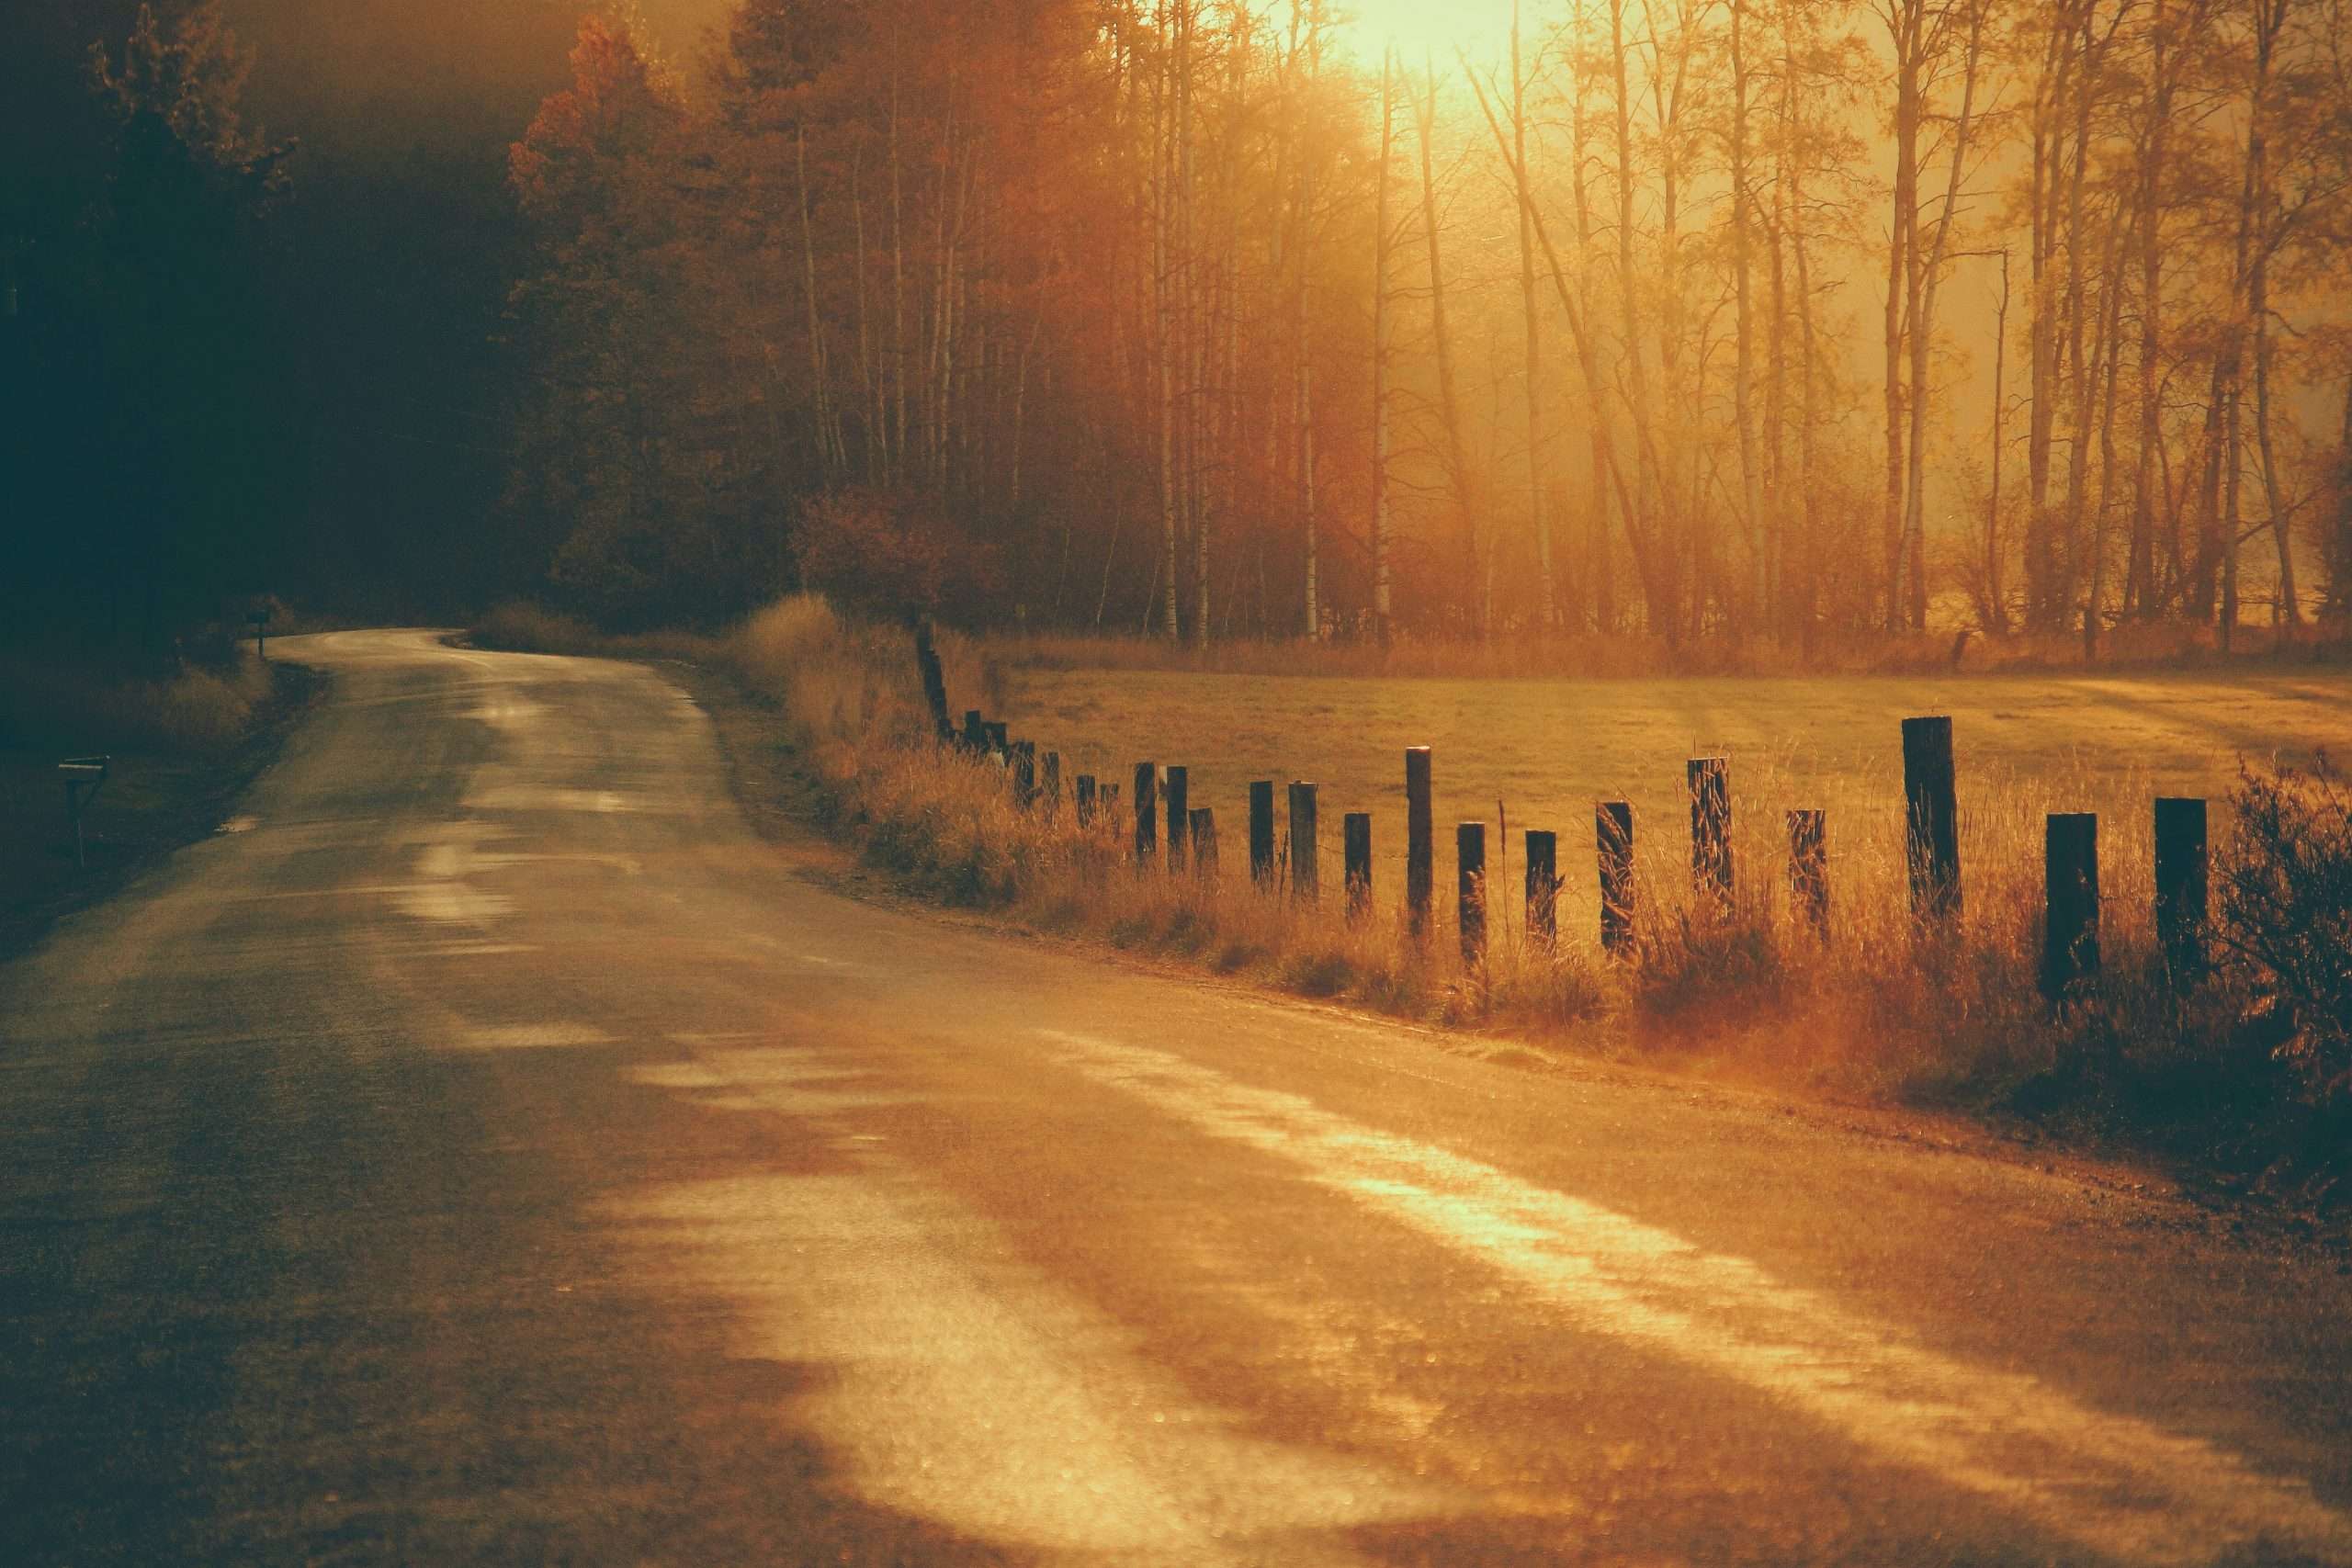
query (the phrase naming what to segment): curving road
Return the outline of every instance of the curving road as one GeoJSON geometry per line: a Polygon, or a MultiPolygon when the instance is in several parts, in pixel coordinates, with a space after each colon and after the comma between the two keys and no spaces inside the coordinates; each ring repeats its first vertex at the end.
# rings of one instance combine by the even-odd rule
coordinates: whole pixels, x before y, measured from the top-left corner
{"type": "Polygon", "coordinates": [[[729,799],[707,718],[658,673],[634,665],[451,650],[423,633],[365,632],[277,645],[333,672],[334,690],[222,831],[0,972],[0,1563],[2352,1563],[2352,1285],[2334,1261],[2233,1242],[2175,1205],[2089,1181],[1843,1130],[1757,1102],[1592,1070],[1542,1076],[1479,1062],[1414,1031],[1127,970],[829,895],[754,837],[729,799]]]}

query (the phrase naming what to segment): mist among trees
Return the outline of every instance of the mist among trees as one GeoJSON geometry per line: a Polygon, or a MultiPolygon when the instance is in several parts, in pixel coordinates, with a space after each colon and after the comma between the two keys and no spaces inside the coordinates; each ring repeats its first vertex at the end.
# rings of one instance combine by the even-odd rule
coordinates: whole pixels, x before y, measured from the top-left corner
{"type": "Polygon", "coordinates": [[[741,0],[697,47],[657,44],[631,10],[594,11],[470,145],[315,168],[242,112],[247,50],[209,3],[139,9],[73,63],[89,156],[71,177],[14,180],[0,223],[17,310],[0,327],[17,410],[8,438],[30,612],[148,643],[242,593],[274,591],[429,609],[533,593],[616,626],[716,621],[797,585],[976,622],[1147,632],[1169,638],[1614,636],[1776,641],[1968,626],[2098,642],[2133,623],[2294,628],[2352,610],[2352,298],[2342,285],[2352,203],[2352,72],[2343,0],[1531,0],[1507,33],[1397,39],[1324,2],[741,0]]]}

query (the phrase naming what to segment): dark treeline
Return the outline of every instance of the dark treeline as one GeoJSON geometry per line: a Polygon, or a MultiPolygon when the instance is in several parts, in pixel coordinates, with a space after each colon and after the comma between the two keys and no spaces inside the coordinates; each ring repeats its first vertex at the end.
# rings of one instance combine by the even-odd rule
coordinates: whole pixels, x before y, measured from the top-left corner
{"type": "MultiPolygon", "coordinates": [[[[560,73],[571,18],[550,11],[513,79],[464,84],[466,114],[412,99],[428,85],[263,53],[228,27],[218,4],[64,0],[11,12],[0,61],[0,645],[128,666],[161,660],[263,594],[361,616],[444,616],[538,582],[546,563],[501,549],[483,525],[508,468],[510,373],[501,340],[504,297],[523,262],[522,223],[506,184],[505,144],[560,73]]],[[[293,14],[255,2],[240,8],[251,17],[293,14]]]]}

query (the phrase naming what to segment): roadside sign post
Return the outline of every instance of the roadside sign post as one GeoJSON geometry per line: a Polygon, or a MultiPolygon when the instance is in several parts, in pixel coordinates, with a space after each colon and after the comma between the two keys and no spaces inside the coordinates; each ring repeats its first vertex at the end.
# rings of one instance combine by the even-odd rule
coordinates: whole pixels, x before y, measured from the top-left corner
{"type": "Polygon", "coordinates": [[[107,778],[111,757],[100,755],[62,761],[58,765],[64,789],[66,811],[74,831],[77,867],[86,868],[83,827],[83,813],[107,778]]]}
{"type": "Polygon", "coordinates": [[[266,606],[261,606],[252,611],[246,618],[253,628],[256,642],[257,657],[266,660],[266,627],[271,617],[271,610],[266,606]]]}

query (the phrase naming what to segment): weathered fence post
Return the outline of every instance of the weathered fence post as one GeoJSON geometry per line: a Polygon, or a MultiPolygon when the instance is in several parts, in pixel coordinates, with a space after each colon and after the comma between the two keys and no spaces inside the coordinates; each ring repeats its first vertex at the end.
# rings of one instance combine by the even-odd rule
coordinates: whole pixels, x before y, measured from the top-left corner
{"type": "Polygon", "coordinates": [[[984,754],[988,746],[987,728],[980,710],[967,710],[965,715],[962,742],[966,750],[976,755],[984,754]]]}
{"type": "Polygon", "coordinates": [[[1826,841],[1826,814],[1818,809],[1791,809],[1786,814],[1790,850],[1789,880],[1793,912],[1799,913],[1816,934],[1826,932],[1829,907],[1826,841]]]}
{"type": "Polygon", "coordinates": [[[1074,795],[1077,821],[1081,829],[1092,827],[1096,809],[1096,779],[1091,773],[1080,773],[1076,776],[1074,795]]]}
{"type": "Polygon", "coordinates": [[[1098,784],[1096,799],[1096,813],[1099,819],[1110,826],[1110,836],[1115,842],[1120,787],[1116,783],[1103,782],[1098,784]]]}
{"type": "Polygon", "coordinates": [[[1600,902],[1600,942],[1605,953],[1617,953],[1631,942],[1634,915],[1634,823],[1630,802],[1599,802],[1596,808],[1596,830],[1600,902]]]}
{"type": "Polygon", "coordinates": [[[2204,798],[2160,797],[2154,801],[2154,919],[2160,949],[2176,985],[2189,986],[2203,975],[2209,893],[2208,805],[2204,798]]]}
{"type": "Polygon", "coordinates": [[[1025,812],[1033,808],[1037,798],[1036,755],[1034,741],[1023,739],[1011,742],[1011,769],[1013,797],[1018,807],[1025,812]]]}
{"type": "Polygon", "coordinates": [[[1370,913],[1372,906],[1372,822],[1370,813],[1357,812],[1343,815],[1343,848],[1346,918],[1351,921],[1361,920],[1370,913]]]}
{"type": "Polygon", "coordinates": [[[1719,756],[1690,759],[1686,767],[1690,805],[1692,875],[1694,891],[1713,894],[1719,903],[1728,908],[1733,898],[1733,863],[1730,832],[1731,811],[1728,792],[1727,759],[1719,756]]]}
{"type": "Polygon", "coordinates": [[[1464,822],[1457,825],[1457,889],[1460,943],[1464,965],[1475,970],[1482,967],[1485,959],[1487,929],[1484,825],[1480,822],[1464,822]]]}
{"type": "Polygon", "coordinates": [[[942,666],[933,645],[933,628],[929,616],[916,619],[914,630],[915,651],[927,704],[941,742],[953,742],[955,731],[948,709],[942,666]]]}
{"type": "Polygon", "coordinates": [[[1043,755],[1040,784],[1046,818],[1049,821],[1058,819],[1061,794],[1060,760],[1058,752],[1049,751],[1043,755]]]}
{"type": "Polygon", "coordinates": [[[2098,975],[2100,961],[2096,814],[2049,814],[2045,840],[2046,900],[2045,941],[2041,979],[2042,993],[2053,1003],[2061,1000],[2071,985],[2098,975]]]}
{"type": "Polygon", "coordinates": [[[1009,726],[1007,722],[990,721],[986,724],[987,750],[1001,761],[1009,761],[1010,749],[1009,726]]]}
{"type": "Polygon", "coordinates": [[[1204,881],[1215,881],[1218,868],[1218,847],[1214,810],[1207,807],[1190,809],[1188,821],[1191,854],[1197,875],[1204,881]]]}
{"type": "Polygon", "coordinates": [[[1316,902],[1319,893],[1317,801],[1317,785],[1308,782],[1292,782],[1288,787],[1290,841],[1290,873],[1294,897],[1304,902],[1316,902]]]}
{"type": "Polygon", "coordinates": [[[1270,884],[1274,874],[1275,858],[1275,832],[1272,781],[1255,781],[1249,785],[1249,829],[1250,873],[1253,883],[1262,889],[1270,884]]]}
{"type": "Polygon", "coordinates": [[[1430,919],[1433,892],[1433,830],[1431,812],[1431,750],[1427,746],[1408,748],[1405,754],[1406,787],[1408,810],[1407,835],[1406,898],[1408,933],[1418,939],[1427,934],[1430,919]]]}
{"type": "Polygon", "coordinates": [[[1167,869],[1172,876],[1184,869],[1189,831],[1188,767],[1171,764],[1165,771],[1164,795],[1167,827],[1167,869]]]}
{"type": "Polygon", "coordinates": [[[1526,931],[1530,942],[1547,952],[1555,945],[1557,889],[1556,835],[1552,831],[1529,829],[1524,837],[1526,931]]]}
{"type": "Polygon", "coordinates": [[[1913,914],[1917,919],[1942,919],[1959,913],[1962,903],[1951,720],[1947,716],[1905,718],[1902,723],[1906,820],[1906,858],[1913,914]]]}
{"type": "Polygon", "coordinates": [[[1134,770],[1134,853],[1138,863],[1148,862],[1157,852],[1158,768],[1152,761],[1136,763],[1134,770]]]}

